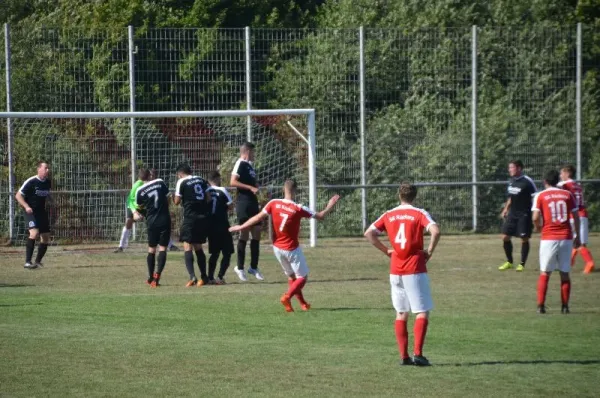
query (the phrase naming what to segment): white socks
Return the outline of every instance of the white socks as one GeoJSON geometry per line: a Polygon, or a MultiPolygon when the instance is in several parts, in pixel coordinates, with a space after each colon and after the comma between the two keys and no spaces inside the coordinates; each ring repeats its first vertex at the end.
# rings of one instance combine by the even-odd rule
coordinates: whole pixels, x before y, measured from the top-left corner
{"type": "Polygon", "coordinates": [[[124,249],[127,248],[129,239],[131,232],[131,230],[126,228],[127,227],[123,227],[119,245],[119,247],[124,249]]]}

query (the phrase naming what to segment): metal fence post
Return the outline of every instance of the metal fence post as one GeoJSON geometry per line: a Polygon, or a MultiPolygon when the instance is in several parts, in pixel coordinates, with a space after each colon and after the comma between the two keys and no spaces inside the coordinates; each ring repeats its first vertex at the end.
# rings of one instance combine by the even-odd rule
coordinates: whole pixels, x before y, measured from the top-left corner
{"type": "Polygon", "coordinates": [[[576,169],[577,167],[576,176],[576,180],[581,180],[582,176],[581,170],[582,166],[581,161],[581,117],[582,113],[581,106],[581,100],[582,94],[581,90],[582,80],[582,23],[577,23],[577,41],[576,45],[577,49],[576,62],[576,169]]]}
{"type": "Polygon", "coordinates": [[[477,25],[472,25],[472,42],[471,55],[472,59],[471,82],[472,89],[471,96],[471,114],[472,146],[472,217],[472,226],[473,232],[476,232],[478,227],[478,188],[476,184],[477,182],[477,25]]]}
{"type": "MultiPolygon", "coordinates": [[[[15,207],[14,188],[15,182],[13,149],[13,135],[12,122],[10,118],[7,118],[8,173],[9,195],[9,238],[12,243],[14,241],[15,207]]],[[[10,33],[10,28],[8,23],[4,23],[5,49],[5,68],[6,90],[6,108],[7,112],[11,112],[12,105],[11,102],[11,56],[10,33]]]]}
{"type": "MultiPolygon", "coordinates": [[[[251,60],[250,27],[246,26],[245,29],[245,64],[246,86],[246,104],[247,110],[252,110],[251,95],[251,60]]],[[[251,116],[247,116],[247,141],[252,142],[252,120],[251,116]]]]}
{"type": "MultiPolygon", "coordinates": [[[[128,66],[130,98],[130,111],[135,112],[135,78],[134,73],[135,69],[134,64],[134,56],[135,52],[134,43],[134,27],[131,25],[128,26],[128,66]]],[[[131,117],[130,120],[130,144],[131,148],[130,152],[131,160],[131,175],[132,187],[137,178],[136,167],[136,125],[135,118],[131,117]]],[[[136,228],[134,222],[132,234],[135,241],[136,235],[136,228]]]]}
{"type": "Polygon", "coordinates": [[[366,121],[365,108],[365,70],[364,47],[364,30],[363,26],[360,26],[359,31],[359,71],[360,93],[360,147],[361,183],[362,186],[361,191],[361,208],[362,230],[364,231],[367,227],[367,214],[366,191],[365,185],[367,184],[366,173],[366,157],[365,134],[365,125],[366,121]]]}

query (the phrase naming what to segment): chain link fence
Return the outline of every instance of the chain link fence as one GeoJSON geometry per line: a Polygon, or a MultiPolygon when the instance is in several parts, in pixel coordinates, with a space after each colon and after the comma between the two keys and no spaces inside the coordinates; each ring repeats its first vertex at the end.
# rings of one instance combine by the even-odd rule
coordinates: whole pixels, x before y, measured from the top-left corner
{"type": "MultiPolygon", "coordinates": [[[[345,198],[329,221],[319,224],[319,236],[354,236],[362,232],[364,225],[397,203],[396,186],[402,179],[422,183],[418,204],[428,209],[449,232],[497,232],[500,221],[496,218],[505,195],[507,161],[516,157],[525,161],[527,174],[538,181],[545,170],[566,163],[579,164],[588,201],[592,228],[600,224],[600,186],[594,174],[600,159],[593,160],[600,136],[599,72],[598,30],[584,26],[579,36],[577,27],[506,27],[393,29],[126,29],[110,32],[89,32],[18,26],[10,29],[10,41],[0,36],[10,49],[12,111],[161,111],[300,108],[316,108],[318,200],[323,206],[331,194],[340,193],[345,198]],[[581,122],[579,151],[577,122],[581,122]],[[583,58],[579,76],[578,55],[583,58]]],[[[8,123],[0,124],[0,145],[4,151],[0,171],[0,215],[0,234],[9,235],[8,123]]],[[[37,158],[47,153],[21,152],[15,148],[14,168],[33,174],[37,158]]],[[[127,163],[128,145],[115,146],[106,166],[114,168],[117,162],[125,175],[131,176],[131,162],[127,163]]],[[[188,131],[175,120],[171,127],[160,133],[165,155],[180,150],[167,131],[188,131]]],[[[63,173],[77,164],[75,153],[66,151],[50,154],[50,160],[64,165],[63,173]]],[[[105,226],[96,239],[117,239],[121,226],[118,217],[105,226]]],[[[207,156],[193,155],[198,171],[216,167],[207,156]]],[[[126,189],[128,178],[107,183],[105,189],[126,189]]],[[[190,143],[199,137],[187,134],[190,150],[207,151],[203,146],[190,143]]],[[[0,106],[6,110],[6,84],[0,87],[0,106]]],[[[4,78],[7,65],[2,45],[0,67],[4,78]]],[[[136,160],[149,166],[163,167],[149,163],[140,152],[136,160]]],[[[68,189],[85,191],[91,188],[83,183],[68,189]]],[[[77,217],[65,208],[60,217],[77,217]]],[[[141,151],[155,152],[151,142],[141,151]]],[[[96,129],[88,134],[103,136],[104,132],[96,129]]],[[[160,173],[174,174],[167,166],[160,173]]],[[[78,182],[75,172],[70,183],[78,182]]]]}

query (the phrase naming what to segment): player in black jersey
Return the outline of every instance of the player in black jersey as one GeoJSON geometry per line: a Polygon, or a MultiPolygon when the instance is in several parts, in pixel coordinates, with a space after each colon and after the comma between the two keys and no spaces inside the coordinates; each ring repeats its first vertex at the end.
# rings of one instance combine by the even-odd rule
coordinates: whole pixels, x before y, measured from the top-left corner
{"type": "MultiPolygon", "coordinates": [[[[257,196],[258,190],[259,192],[256,173],[252,165],[255,146],[249,142],[245,142],[240,149],[240,157],[237,161],[233,169],[230,181],[230,185],[237,189],[236,211],[238,224],[241,225],[254,216],[259,213],[259,205],[257,196]]],[[[261,225],[256,225],[250,231],[252,239],[250,243],[251,259],[249,273],[254,276],[259,280],[265,280],[258,269],[260,238],[261,234],[261,225]]],[[[241,281],[248,281],[244,269],[246,244],[249,236],[249,231],[241,231],[237,247],[237,265],[235,271],[241,281]]]]}
{"type": "Polygon", "coordinates": [[[209,174],[208,178],[210,185],[208,192],[212,199],[210,213],[210,227],[208,235],[210,257],[208,270],[209,282],[219,285],[225,284],[224,276],[230,264],[231,257],[234,252],[233,238],[229,230],[230,225],[229,223],[228,212],[233,208],[233,201],[226,188],[221,186],[221,177],[219,171],[214,171],[209,174]],[[220,253],[223,254],[218,275],[214,280],[214,274],[220,253]]]}
{"type": "Polygon", "coordinates": [[[521,251],[521,260],[516,269],[518,271],[523,271],[528,255],[530,246],[529,241],[532,231],[532,215],[531,211],[532,207],[533,197],[537,191],[536,185],[532,179],[523,173],[523,164],[519,159],[509,162],[508,169],[511,179],[508,189],[508,199],[502,211],[501,216],[504,220],[504,224],[502,230],[503,245],[507,261],[499,267],[499,271],[513,268],[513,261],[511,237],[520,237],[522,242],[521,251]]]}
{"type": "Polygon", "coordinates": [[[43,160],[37,163],[37,174],[25,181],[16,195],[16,199],[25,211],[25,218],[29,232],[29,236],[26,243],[26,260],[24,268],[29,269],[34,269],[42,267],[42,260],[47,250],[50,237],[50,228],[48,215],[46,209],[46,199],[50,196],[51,183],[49,177],[49,164],[43,160]],[[40,236],[40,242],[35,262],[32,265],[32,258],[36,240],[40,236]]]}
{"type": "Polygon", "coordinates": [[[147,283],[152,287],[156,287],[160,286],[159,282],[166,263],[168,242],[170,241],[171,229],[171,219],[169,211],[169,189],[162,179],[157,178],[147,182],[138,188],[136,192],[136,205],[138,209],[133,215],[135,221],[140,221],[143,217],[140,211],[145,211],[147,223],[148,253],[147,258],[148,276],[147,283]],[[158,245],[158,257],[156,271],[155,268],[156,248],[158,245]]]}
{"type": "Polygon", "coordinates": [[[184,253],[185,265],[189,275],[190,279],[186,285],[186,287],[196,286],[200,287],[209,282],[206,270],[206,258],[202,246],[206,241],[208,214],[211,197],[207,194],[208,184],[203,178],[197,176],[193,176],[190,166],[186,164],[182,164],[177,167],[176,172],[179,179],[176,186],[174,201],[176,205],[182,203],[184,208],[184,216],[180,231],[180,240],[184,245],[184,253]],[[196,278],[194,270],[194,258],[192,249],[195,251],[200,272],[200,281],[196,278]]]}

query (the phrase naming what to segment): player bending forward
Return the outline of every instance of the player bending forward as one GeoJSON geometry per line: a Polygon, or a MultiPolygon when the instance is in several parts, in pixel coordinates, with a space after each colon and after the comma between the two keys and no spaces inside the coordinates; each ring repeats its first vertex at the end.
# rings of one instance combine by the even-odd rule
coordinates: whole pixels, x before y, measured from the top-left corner
{"type": "Polygon", "coordinates": [[[429,366],[429,362],[423,355],[423,347],[428,325],[428,318],[429,312],[433,307],[426,264],[431,257],[436,247],[440,237],[440,230],[427,211],[411,206],[417,194],[416,187],[408,183],[402,183],[399,190],[401,205],[386,212],[373,223],[365,232],[365,236],[370,243],[390,258],[390,278],[392,302],[396,312],[395,331],[401,359],[400,365],[429,366]],[[416,314],[414,327],[414,358],[410,358],[408,352],[408,336],[407,323],[409,310],[416,314]],[[386,231],[393,249],[389,249],[376,236],[386,231]],[[432,235],[427,251],[423,251],[423,231],[427,231],[432,235]]]}
{"type": "Polygon", "coordinates": [[[561,313],[569,314],[569,300],[571,285],[569,273],[570,269],[570,258],[572,249],[580,244],[578,235],[574,239],[569,219],[572,214],[575,232],[580,230],[580,223],[577,204],[573,195],[567,191],[556,187],[559,181],[559,173],[555,170],[550,170],[545,174],[544,181],[545,190],[535,196],[532,209],[533,215],[533,222],[537,230],[541,232],[541,237],[539,257],[540,261],[540,275],[537,288],[538,304],[538,313],[546,314],[545,301],[549,278],[553,270],[559,269],[561,279],[561,298],[562,304],[561,313]]]}
{"type": "Polygon", "coordinates": [[[292,180],[287,180],[284,185],[284,199],[276,199],[269,201],[262,211],[241,225],[231,227],[229,232],[236,232],[249,229],[271,215],[273,234],[273,247],[274,253],[288,279],[288,290],[280,299],[287,312],[294,312],[290,298],[296,296],[301,305],[302,310],[306,311],[310,309],[310,304],[304,300],[302,290],[306,283],[309,270],[302,250],[299,246],[299,235],[301,218],[314,218],[318,220],[323,220],[327,214],[331,212],[339,199],[339,195],[332,196],[326,207],[321,212],[315,213],[303,206],[294,202],[297,188],[296,182],[292,180]]]}
{"type": "MultiPolygon", "coordinates": [[[[578,248],[574,248],[571,255],[571,267],[574,266],[577,253],[580,253],[585,262],[584,273],[588,274],[594,271],[595,264],[591,253],[587,247],[589,233],[588,220],[588,215],[583,195],[583,191],[581,185],[572,179],[575,174],[576,168],[570,164],[562,168],[560,174],[561,182],[559,182],[558,187],[565,189],[572,193],[575,199],[577,207],[579,208],[580,228],[579,230],[574,230],[575,235],[579,237],[581,246],[578,248]]],[[[573,218],[571,218],[571,222],[573,223],[573,218]]]]}

